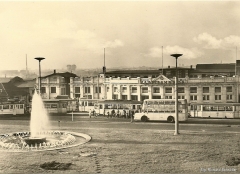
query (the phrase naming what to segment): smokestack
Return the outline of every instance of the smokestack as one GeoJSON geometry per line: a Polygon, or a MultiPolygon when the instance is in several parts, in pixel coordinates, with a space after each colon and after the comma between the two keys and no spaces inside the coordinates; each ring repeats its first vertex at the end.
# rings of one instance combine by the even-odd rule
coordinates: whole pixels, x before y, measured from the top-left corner
{"type": "Polygon", "coordinates": [[[54,74],[56,74],[56,70],[54,70],[54,74]]]}

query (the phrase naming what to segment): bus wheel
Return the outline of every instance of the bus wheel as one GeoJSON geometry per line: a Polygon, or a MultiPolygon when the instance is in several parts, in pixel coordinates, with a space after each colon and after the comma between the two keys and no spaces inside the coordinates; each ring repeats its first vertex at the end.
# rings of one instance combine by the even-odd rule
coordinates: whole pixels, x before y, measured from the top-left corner
{"type": "Polygon", "coordinates": [[[141,119],[142,122],[146,122],[148,120],[147,116],[142,116],[141,119]]]}
{"type": "Polygon", "coordinates": [[[173,123],[174,121],[174,117],[170,116],[167,118],[167,120],[168,122],[173,123]]]}

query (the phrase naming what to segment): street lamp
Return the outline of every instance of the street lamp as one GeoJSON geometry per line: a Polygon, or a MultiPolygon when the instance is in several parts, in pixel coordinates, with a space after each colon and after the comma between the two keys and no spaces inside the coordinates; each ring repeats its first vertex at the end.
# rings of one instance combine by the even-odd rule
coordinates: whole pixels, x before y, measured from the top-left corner
{"type": "Polygon", "coordinates": [[[182,56],[182,54],[171,54],[171,56],[176,58],[176,71],[175,86],[175,131],[174,135],[178,135],[179,133],[179,129],[178,114],[178,74],[177,61],[178,57],[182,56]]]}
{"type": "Polygon", "coordinates": [[[40,95],[41,92],[41,65],[40,64],[41,60],[46,59],[42,57],[35,57],[37,58],[33,58],[39,61],[39,90],[38,91],[40,95]]]}

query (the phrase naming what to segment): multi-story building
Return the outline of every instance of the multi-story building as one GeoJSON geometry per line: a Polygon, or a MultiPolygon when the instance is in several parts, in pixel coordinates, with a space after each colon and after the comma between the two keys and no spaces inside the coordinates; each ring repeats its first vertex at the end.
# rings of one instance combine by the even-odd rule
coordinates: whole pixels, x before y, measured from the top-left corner
{"type": "MultiPolygon", "coordinates": [[[[171,68],[169,67],[164,69],[154,70],[131,70],[104,72],[94,77],[70,77],[70,90],[71,98],[78,97],[92,99],[121,99],[142,101],[145,99],[162,99],[160,98],[170,99],[175,97],[175,77],[176,71],[175,67],[171,68]]],[[[195,69],[191,66],[188,68],[178,68],[178,75],[179,79],[178,90],[178,99],[187,99],[189,103],[195,102],[202,103],[207,102],[211,103],[220,102],[222,103],[227,102],[239,102],[239,98],[240,90],[239,91],[240,60],[237,60],[236,63],[224,64],[198,64],[195,69]]]]}
{"type": "MultiPolygon", "coordinates": [[[[67,72],[63,73],[57,73],[55,69],[54,72],[55,73],[42,77],[41,78],[41,94],[43,99],[53,99],[60,95],[74,96],[70,93],[70,87],[69,82],[70,84],[70,78],[74,78],[78,76],[77,75],[72,73],[67,72]]],[[[36,80],[36,86],[38,83],[39,78],[36,79],[36,80]]]]}

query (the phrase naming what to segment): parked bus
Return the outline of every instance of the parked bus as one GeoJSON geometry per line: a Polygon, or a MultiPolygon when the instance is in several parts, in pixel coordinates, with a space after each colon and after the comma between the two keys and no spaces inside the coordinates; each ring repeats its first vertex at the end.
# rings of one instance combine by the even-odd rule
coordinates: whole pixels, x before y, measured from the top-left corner
{"type": "Polygon", "coordinates": [[[94,99],[80,98],[79,101],[79,111],[83,111],[84,113],[84,111],[89,112],[90,108],[92,111],[94,108],[94,104],[98,102],[100,100],[98,99],[94,99]]]}
{"type": "Polygon", "coordinates": [[[209,118],[240,118],[240,103],[191,103],[190,106],[191,106],[190,113],[192,117],[209,118]]]}
{"type": "Polygon", "coordinates": [[[75,111],[79,108],[76,107],[78,106],[77,101],[76,99],[43,99],[44,104],[45,108],[47,111],[47,113],[65,113],[73,111],[75,111]]]}
{"type": "Polygon", "coordinates": [[[24,104],[19,103],[15,104],[17,103],[3,103],[1,104],[0,105],[0,115],[19,115],[24,114],[24,104]]]}
{"type": "Polygon", "coordinates": [[[94,104],[94,109],[97,115],[107,115],[108,111],[110,114],[112,110],[115,110],[116,113],[119,112],[119,115],[123,115],[125,114],[124,111],[128,111],[131,110],[135,112],[141,110],[142,102],[138,101],[126,100],[100,100],[94,104]]]}
{"type": "MultiPolygon", "coordinates": [[[[142,112],[138,113],[135,113],[134,118],[134,120],[139,121],[144,121],[144,122],[149,120],[150,121],[163,121],[174,122],[175,120],[175,99],[145,99],[143,103],[142,112]]],[[[188,118],[188,107],[187,100],[185,99],[178,99],[179,119],[179,121],[186,121],[188,118]]]]}

